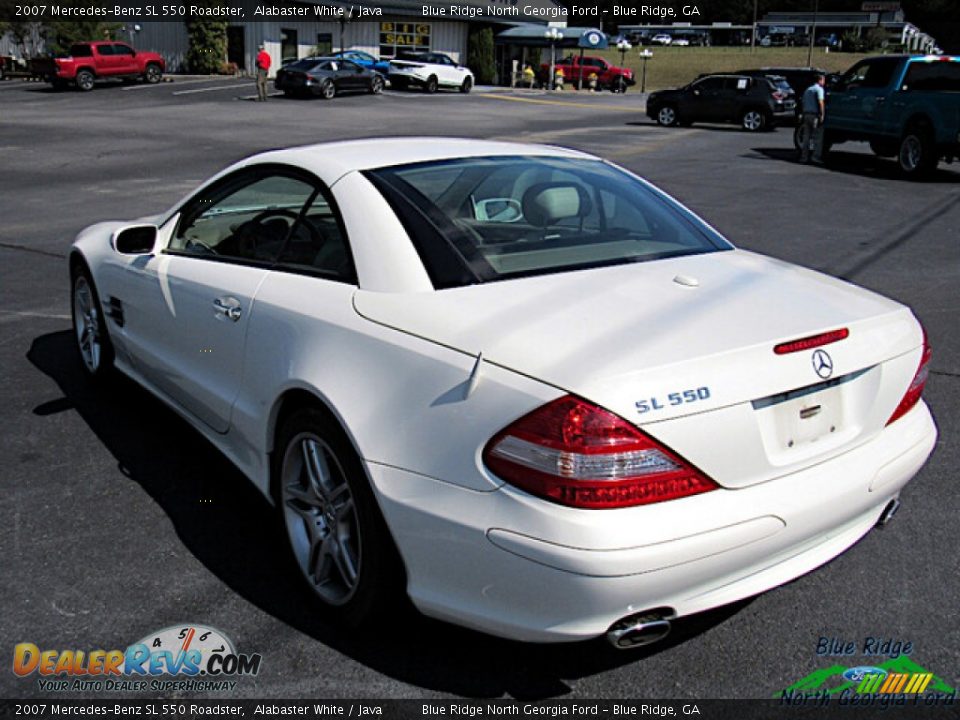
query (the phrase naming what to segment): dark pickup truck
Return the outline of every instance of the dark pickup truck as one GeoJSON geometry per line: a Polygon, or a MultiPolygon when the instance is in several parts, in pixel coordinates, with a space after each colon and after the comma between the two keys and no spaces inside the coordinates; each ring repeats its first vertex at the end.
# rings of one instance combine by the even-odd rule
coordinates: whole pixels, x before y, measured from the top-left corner
{"type": "Polygon", "coordinates": [[[828,88],[824,129],[824,153],[830,146],[847,141],[868,141],[873,152],[882,157],[896,157],[904,175],[918,177],[933,171],[941,158],[950,161],[960,156],[960,57],[888,55],[864,59],[841,76],[828,88]]]}

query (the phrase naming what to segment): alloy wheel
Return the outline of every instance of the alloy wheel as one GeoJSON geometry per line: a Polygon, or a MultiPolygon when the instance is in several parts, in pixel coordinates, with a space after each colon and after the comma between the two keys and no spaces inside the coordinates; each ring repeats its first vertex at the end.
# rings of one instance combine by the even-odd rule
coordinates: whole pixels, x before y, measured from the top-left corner
{"type": "Polygon", "coordinates": [[[85,277],[81,276],[77,280],[74,287],[74,318],[75,332],[82,359],[89,373],[96,373],[100,366],[102,349],[99,318],[96,306],[90,286],[85,277]]]}
{"type": "Polygon", "coordinates": [[[333,606],[345,605],[357,591],[362,565],[362,544],[356,505],[342,464],[328,443],[314,433],[304,432],[294,437],[287,446],[281,470],[282,507],[286,528],[297,563],[312,587],[322,600],[333,606]]]}

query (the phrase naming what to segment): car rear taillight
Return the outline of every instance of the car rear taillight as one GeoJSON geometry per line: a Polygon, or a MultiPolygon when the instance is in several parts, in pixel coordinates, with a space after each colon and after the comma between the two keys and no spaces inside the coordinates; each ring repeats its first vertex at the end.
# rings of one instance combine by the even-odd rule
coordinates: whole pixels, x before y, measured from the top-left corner
{"type": "Polygon", "coordinates": [[[771,93],[772,97],[775,101],[780,102],[784,101],[787,97],[786,94],[778,90],[771,93]]]}
{"type": "Polygon", "coordinates": [[[496,474],[507,482],[532,494],[571,507],[595,509],[617,508],[655,503],[697,494],[718,488],[713,481],[687,462],[619,416],[581,399],[567,395],[545,405],[514,422],[491,439],[483,450],[484,463],[496,474]]]}
{"type": "Polygon", "coordinates": [[[925,330],[923,330],[923,347],[919,366],[906,392],[894,412],[888,420],[886,426],[891,424],[911,410],[921,398],[929,373],[929,363],[932,353],[925,330]]]}

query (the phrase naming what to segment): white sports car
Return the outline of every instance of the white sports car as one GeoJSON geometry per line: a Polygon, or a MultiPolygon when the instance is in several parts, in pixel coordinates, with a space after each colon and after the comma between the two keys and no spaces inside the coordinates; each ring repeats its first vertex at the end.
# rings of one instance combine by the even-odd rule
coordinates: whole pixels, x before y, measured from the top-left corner
{"type": "Polygon", "coordinates": [[[136,221],[99,223],[79,233],[69,257],[74,325],[83,366],[96,379],[118,368],[172,407],[236,464],[276,506],[303,576],[321,603],[350,623],[390,609],[403,591],[423,613],[494,634],[529,641],[565,641],[606,635],[617,648],[649,643],[666,635],[671,620],[766,591],[830,560],[895,511],[901,491],[935,446],[936,429],[922,397],[930,353],[923,330],[908,308],[841,281],[735,248],[701,219],[642,179],[599,158],[561,148],[443,138],[408,138],[343,142],[262,153],[227,168],[164,214],[136,221]]]}
{"type": "Polygon", "coordinates": [[[406,54],[390,62],[388,76],[392,89],[406,89],[410,87],[418,87],[429,93],[433,93],[442,87],[459,89],[461,93],[469,93],[474,85],[474,75],[470,69],[457,63],[444,53],[431,53],[406,54]]]}

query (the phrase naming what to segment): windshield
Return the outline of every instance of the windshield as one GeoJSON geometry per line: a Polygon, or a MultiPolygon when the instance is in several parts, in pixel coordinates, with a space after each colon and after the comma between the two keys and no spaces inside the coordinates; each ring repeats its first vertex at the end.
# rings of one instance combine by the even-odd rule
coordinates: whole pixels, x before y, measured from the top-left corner
{"type": "Polygon", "coordinates": [[[392,206],[418,250],[435,287],[450,287],[522,276],[637,262],[730,249],[730,244],[674,202],[632,176],[602,161],[548,157],[496,157],[452,160],[372,170],[365,173],[392,206]]]}

